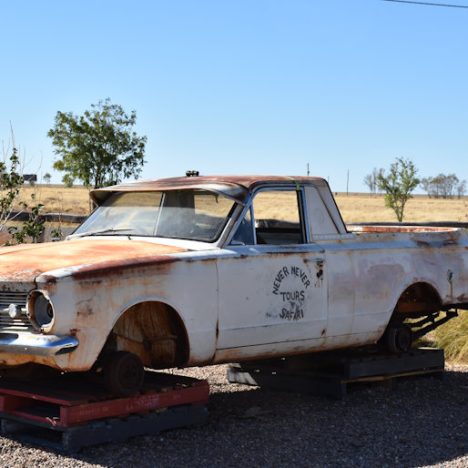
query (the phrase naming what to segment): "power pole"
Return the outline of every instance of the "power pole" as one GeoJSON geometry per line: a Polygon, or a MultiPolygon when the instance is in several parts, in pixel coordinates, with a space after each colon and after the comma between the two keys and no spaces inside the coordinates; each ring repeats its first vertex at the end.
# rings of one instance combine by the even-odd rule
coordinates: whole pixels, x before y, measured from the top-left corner
{"type": "Polygon", "coordinates": [[[308,162],[307,164],[307,176],[309,176],[310,175],[309,164],[308,162]]]}
{"type": "Polygon", "coordinates": [[[349,168],[347,171],[347,183],[346,192],[348,196],[349,194],[349,168]]]}

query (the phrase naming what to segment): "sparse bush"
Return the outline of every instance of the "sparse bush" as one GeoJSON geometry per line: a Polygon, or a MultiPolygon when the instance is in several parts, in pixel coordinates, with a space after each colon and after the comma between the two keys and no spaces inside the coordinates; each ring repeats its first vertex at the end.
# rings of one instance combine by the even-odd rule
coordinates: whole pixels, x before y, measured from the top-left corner
{"type": "Polygon", "coordinates": [[[60,223],[59,225],[51,229],[51,234],[50,232],[51,240],[54,241],[59,241],[63,239],[64,237],[60,223]]]}
{"type": "Polygon", "coordinates": [[[388,173],[383,171],[377,175],[377,187],[384,192],[385,202],[386,206],[392,209],[395,213],[399,222],[403,221],[405,207],[408,200],[412,198],[412,193],[420,182],[416,175],[418,170],[410,160],[401,158],[397,158],[391,165],[388,173]]]}
{"type": "Polygon", "coordinates": [[[45,221],[41,214],[44,205],[39,203],[31,208],[31,211],[27,220],[23,222],[23,224],[19,226],[12,226],[8,228],[8,231],[11,236],[13,242],[8,242],[8,244],[16,243],[18,244],[30,241],[34,243],[38,242],[44,231],[44,225],[45,221]]]}
{"type": "Polygon", "coordinates": [[[43,205],[35,202],[35,195],[31,194],[31,200],[34,204],[30,206],[24,201],[18,201],[20,190],[24,183],[24,179],[19,170],[20,162],[17,149],[13,148],[7,161],[0,161],[0,232],[6,231],[10,234],[11,238],[7,243],[22,243],[29,240],[36,243],[44,230],[44,222],[40,215],[43,205]],[[12,210],[18,205],[22,211],[29,209],[31,210],[29,217],[23,224],[18,225],[8,226],[16,218],[12,210]]]}

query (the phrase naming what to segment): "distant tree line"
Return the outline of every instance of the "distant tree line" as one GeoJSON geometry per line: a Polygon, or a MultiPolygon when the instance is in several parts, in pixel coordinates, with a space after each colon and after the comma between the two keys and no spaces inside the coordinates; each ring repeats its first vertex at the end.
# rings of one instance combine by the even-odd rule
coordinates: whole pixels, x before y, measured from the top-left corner
{"type": "MultiPolygon", "coordinates": [[[[419,184],[421,188],[425,191],[430,198],[434,198],[451,199],[455,197],[461,198],[467,193],[467,184],[466,180],[461,180],[454,174],[445,174],[441,173],[434,177],[428,177],[420,179],[419,184]]],[[[364,183],[368,188],[370,193],[377,193],[383,190],[382,183],[379,184],[379,179],[381,179],[385,173],[385,170],[381,168],[374,168],[372,172],[364,177],[364,183]]]]}
{"type": "Polygon", "coordinates": [[[434,177],[422,178],[420,185],[430,198],[437,198],[450,199],[456,197],[461,198],[466,192],[466,180],[461,180],[454,174],[448,174],[446,175],[442,173],[434,177]]]}

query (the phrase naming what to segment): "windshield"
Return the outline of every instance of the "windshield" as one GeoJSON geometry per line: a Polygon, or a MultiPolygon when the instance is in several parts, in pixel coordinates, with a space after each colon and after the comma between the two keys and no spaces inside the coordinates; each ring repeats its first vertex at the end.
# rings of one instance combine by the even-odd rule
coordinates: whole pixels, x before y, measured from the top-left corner
{"type": "Polygon", "coordinates": [[[93,212],[87,220],[77,229],[73,235],[79,237],[89,235],[145,236],[175,238],[212,242],[219,237],[226,223],[234,204],[232,200],[216,193],[205,190],[188,189],[184,190],[149,192],[129,192],[115,193],[93,212]]]}

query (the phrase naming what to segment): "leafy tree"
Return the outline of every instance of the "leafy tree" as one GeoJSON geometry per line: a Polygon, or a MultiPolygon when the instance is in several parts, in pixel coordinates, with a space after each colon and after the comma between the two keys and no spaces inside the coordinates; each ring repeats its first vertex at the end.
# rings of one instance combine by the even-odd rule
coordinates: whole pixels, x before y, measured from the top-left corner
{"type": "Polygon", "coordinates": [[[43,179],[45,183],[50,184],[51,180],[51,176],[52,177],[50,173],[46,172],[43,176],[43,179]]]}
{"type": "Polygon", "coordinates": [[[392,162],[388,175],[385,171],[378,175],[377,184],[379,189],[385,192],[385,200],[386,206],[392,209],[395,213],[399,222],[403,221],[405,205],[412,196],[411,194],[418,185],[420,181],[416,176],[417,170],[413,163],[409,159],[397,158],[393,164],[392,162]]]}
{"type": "Polygon", "coordinates": [[[72,185],[75,179],[81,180],[85,186],[96,188],[115,184],[131,176],[138,177],[145,162],[144,157],[145,146],[147,138],[139,136],[133,130],[136,120],[136,112],[126,113],[120,105],[112,104],[109,98],[92,105],[90,110],[86,110],[83,115],[77,116],[70,112],[57,112],[54,127],[47,132],[55,147],[55,152],[59,157],[54,164],[54,168],[66,173],[63,179],[67,185],[72,185]]]}

